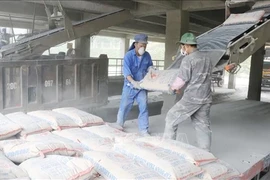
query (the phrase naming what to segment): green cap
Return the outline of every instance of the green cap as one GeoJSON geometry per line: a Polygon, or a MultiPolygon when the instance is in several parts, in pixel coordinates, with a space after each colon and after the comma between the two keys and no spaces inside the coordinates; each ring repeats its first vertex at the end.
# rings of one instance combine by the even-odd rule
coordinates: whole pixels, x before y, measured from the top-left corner
{"type": "Polygon", "coordinates": [[[181,38],[179,42],[177,42],[183,44],[196,45],[197,43],[197,41],[195,35],[192,33],[185,33],[181,38]]]}

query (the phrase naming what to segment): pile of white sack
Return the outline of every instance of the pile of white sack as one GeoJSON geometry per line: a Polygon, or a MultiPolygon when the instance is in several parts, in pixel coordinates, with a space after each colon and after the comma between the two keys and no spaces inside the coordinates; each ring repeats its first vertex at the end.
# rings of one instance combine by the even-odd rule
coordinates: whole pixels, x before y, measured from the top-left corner
{"type": "Polygon", "coordinates": [[[21,112],[4,115],[0,114],[0,179],[68,179],[72,180],[81,179],[85,180],[112,179],[164,179],[187,180],[225,180],[236,179],[240,177],[240,173],[226,163],[219,160],[212,154],[193,146],[176,141],[170,140],[164,140],[159,137],[142,137],[136,134],[130,134],[114,128],[104,122],[101,118],[75,108],[61,108],[50,111],[46,110],[30,112],[26,114],[21,112]]]}

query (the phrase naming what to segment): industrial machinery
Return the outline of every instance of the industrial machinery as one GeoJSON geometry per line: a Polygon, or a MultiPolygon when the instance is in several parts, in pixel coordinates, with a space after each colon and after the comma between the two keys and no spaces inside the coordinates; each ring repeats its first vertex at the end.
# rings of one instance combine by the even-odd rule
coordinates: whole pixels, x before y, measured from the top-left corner
{"type": "MultiPolygon", "coordinates": [[[[213,68],[213,72],[216,72],[222,70],[226,67],[227,72],[234,74],[238,72],[241,67],[240,64],[253,54],[260,48],[270,39],[270,35],[268,32],[270,28],[270,5],[269,1],[265,1],[261,2],[258,2],[252,7],[250,11],[242,14],[237,14],[236,19],[239,19],[233,23],[229,24],[224,23],[209,31],[197,37],[198,44],[199,50],[207,52],[212,61],[213,68]],[[249,20],[245,17],[252,13],[261,13],[261,18],[257,20],[249,20]],[[244,20],[241,22],[241,18],[244,20]]],[[[182,60],[183,56],[176,60],[169,68],[179,68],[179,62],[177,62],[182,60]]]]}
{"type": "Polygon", "coordinates": [[[57,28],[26,38],[24,38],[17,42],[6,46],[2,47],[0,51],[1,61],[7,61],[28,60],[39,59],[43,52],[49,48],[64,42],[69,41],[88,35],[93,35],[103,29],[107,28],[116,24],[119,24],[128,20],[132,18],[132,16],[128,10],[119,10],[119,11],[98,16],[94,18],[86,19],[79,22],[73,23],[65,16],[65,27],[61,27],[57,28]]]}
{"type": "Polygon", "coordinates": [[[220,71],[213,72],[212,75],[212,82],[217,84],[218,87],[222,87],[224,84],[224,73],[225,75],[224,70],[220,70],[220,71]]]}
{"type": "MultiPolygon", "coordinates": [[[[4,46],[0,49],[0,72],[1,76],[0,81],[0,113],[7,113],[17,111],[29,111],[39,109],[48,109],[65,106],[72,106],[90,109],[106,104],[108,96],[108,59],[106,55],[102,55],[98,58],[65,58],[65,53],[60,53],[57,55],[51,55],[43,56],[43,52],[52,47],[61,43],[73,40],[87,35],[91,35],[95,34],[101,30],[109,27],[113,25],[122,23],[132,18],[132,15],[126,10],[120,10],[116,12],[101,15],[94,18],[86,19],[76,23],[72,23],[65,13],[60,3],[58,8],[63,16],[64,27],[53,26],[53,22],[62,20],[58,15],[56,19],[49,17],[50,30],[28,37],[23,38],[15,43],[4,46]]],[[[58,22],[57,25],[62,24],[58,22]]]]}

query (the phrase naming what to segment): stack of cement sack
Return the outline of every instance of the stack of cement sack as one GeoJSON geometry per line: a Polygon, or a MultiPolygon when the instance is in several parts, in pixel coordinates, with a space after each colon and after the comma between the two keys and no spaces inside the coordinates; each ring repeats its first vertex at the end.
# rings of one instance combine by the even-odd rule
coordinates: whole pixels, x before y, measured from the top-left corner
{"type": "Polygon", "coordinates": [[[223,180],[239,178],[240,174],[237,171],[225,163],[218,160],[210,153],[197,148],[193,146],[176,141],[170,140],[163,140],[159,137],[141,137],[136,134],[129,134],[114,128],[105,123],[101,118],[74,108],[61,108],[50,111],[37,111],[26,114],[21,112],[4,115],[0,115],[0,179],[111,179],[180,179],[191,180],[202,179],[206,180],[217,179],[223,180]]]}
{"type": "MultiPolygon", "coordinates": [[[[87,147],[88,142],[85,146],[79,142],[75,142],[69,139],[56,135],[57,131],[74,128],[72,129],[74,130],[94,125],[101,125],[105,123],[101,118],[74,108],[62,108],[51,111],[36,111],[26,114],[22,112],[13,113],[5,115],[0,114],[0,179],[93,179],[99,176],[90,161],[82,158],[84,152],[88,151],[87,147]]],[[[85,137],[89,134],[85,130],[85,137]]]]}

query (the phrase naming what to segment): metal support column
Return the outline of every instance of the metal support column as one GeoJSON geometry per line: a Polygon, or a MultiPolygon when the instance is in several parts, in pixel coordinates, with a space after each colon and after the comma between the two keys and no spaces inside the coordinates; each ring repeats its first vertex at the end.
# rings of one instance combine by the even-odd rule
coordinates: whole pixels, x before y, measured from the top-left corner
{"type": "MultiPolygon", "coordinates": [[[[165,68],[169,67],[172,62],[172,57],[176,54],[179,47],[175,43],[179,40],[180,36],[189,31],[189,12],[181,10],[171,10],[173,11],[168,11],[166,15],[167,16],[166,23],[166,30],[165,51],[165,68]]],[[[170,108],[175,104],[175,102],[181,99],[181,96],[171,95],[164,94],[163,96],[164,100],[162,109],[162,113],[167,113],[170,108]]]]}
{"type": "Polygon", "coordinates": [[[261,87],[262,77],[263,63],[265,50],[265,46],[263,46],[253,54],[251,60],[250,74],[249,83],[248,95],[247,99],[250,100],[260,101],[261,97],[261,87]]]}

